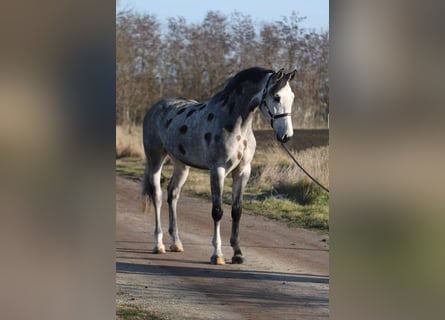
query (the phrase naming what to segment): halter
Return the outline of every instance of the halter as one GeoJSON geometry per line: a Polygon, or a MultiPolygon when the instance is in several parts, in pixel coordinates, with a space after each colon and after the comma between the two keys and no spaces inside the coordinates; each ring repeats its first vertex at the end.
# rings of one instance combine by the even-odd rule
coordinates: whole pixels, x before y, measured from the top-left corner
{"type": "Polygon", "coordinates": [[[269,84],[269,83],[271,79],[274,74],[272,74],[268,79],[266,83],[266,85],[263,90],[262,97],[260,103],[260,107],[261,109],[263,105],[266,106],[266,109],[270,118],[270,124],[273,129],[273,124],[275,119],[281,118],[284,117],[291,116],[291,113],[273,114],[265,99],[266,99],[267,91],[269,84]]]}

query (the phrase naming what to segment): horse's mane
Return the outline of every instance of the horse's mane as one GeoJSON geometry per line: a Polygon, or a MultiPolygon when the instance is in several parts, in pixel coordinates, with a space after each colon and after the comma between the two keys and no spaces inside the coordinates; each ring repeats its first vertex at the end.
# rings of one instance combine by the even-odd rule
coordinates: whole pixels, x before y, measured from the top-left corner
{"type": "Polygon", "coordinates": [[[253,83],[255,83],[260,82],[263,78],[265,74],[275,72],[272,70],[266,69],[259,67],[253,67],[241,71],[239,72],[229,80],[227,84],[224,88],[223,90],[226,91],[231,91],[235,89],[244,82],[249,81],[253,83]]]}
{"type": "Polygon", "coordinates": [[[229,79],[227,83],[223,89],[214,96],[217,98],[227,96],[233,91],[240,87],[244,82],[248,81],[253,83],[257,83],[261,81],[267,73],[273,73],[274,71],[269,69],[265,69],[260,67],[254,67],[239,71],[236,75],[229,79]]]}

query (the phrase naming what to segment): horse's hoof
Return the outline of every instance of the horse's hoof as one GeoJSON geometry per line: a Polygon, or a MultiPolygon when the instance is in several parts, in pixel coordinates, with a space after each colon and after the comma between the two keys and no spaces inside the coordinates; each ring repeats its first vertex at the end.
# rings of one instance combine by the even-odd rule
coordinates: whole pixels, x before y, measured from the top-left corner
{"type": "Polygon", "coordinates": [[[166,252],[165,247],[164,245],[160,245],[156,246],[153,250],[153,253],[158,254],[162,254],[166,252]]]}
{"type": "Polygon", "coordinates": [[[243,256],[239,255],[236,255],[232,257],[232,264],[243,264],[245,262],[245,258],[243,256]]]}
{"type": "Polygon", "coordinates": [[[217,265],[224,265],[225,263],[224,258],[221,256],[212,256],[211,259],[211,263],[217,265]]]}
{"type": "Polygon", "coordinates": [[[180,244],[173,244],[170,246],[170,250],[173,252],[183,252],[184,250],[182,245],[180,244]]]}

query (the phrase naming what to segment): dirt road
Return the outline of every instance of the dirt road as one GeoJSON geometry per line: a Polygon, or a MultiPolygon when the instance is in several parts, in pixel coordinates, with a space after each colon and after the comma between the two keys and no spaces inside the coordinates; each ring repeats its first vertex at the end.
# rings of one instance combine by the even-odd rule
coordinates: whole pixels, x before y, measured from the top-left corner
{"type": "MultiPolygon", "coordinates": [[[[182,196],[178,203],[179,229],[185,251],[181,253],[152,254],[154,213],[141,214],[140,183],[117,176],[116,181],[116,198],[117,204],[116,227],[116,262],[117,302],[135,304],[152,311],[163,318],[172,319],[257,319],[327,319],[329,315],[328,307],[329,273],[329,236],[301,229],[289,228],[284,224],[244,212],[241,220],[240,239],[246,262],[242,265],[231,265],[232,250],[228,242],[231,227],[230,208],[225,205],[221,233],[226,264],[222,266],[210,265],[212,231],[211,204],[202,200],[182,196]]],[[[168,214],[164,191],[162,219],[166,249],[169,245],[168,214]]]]}

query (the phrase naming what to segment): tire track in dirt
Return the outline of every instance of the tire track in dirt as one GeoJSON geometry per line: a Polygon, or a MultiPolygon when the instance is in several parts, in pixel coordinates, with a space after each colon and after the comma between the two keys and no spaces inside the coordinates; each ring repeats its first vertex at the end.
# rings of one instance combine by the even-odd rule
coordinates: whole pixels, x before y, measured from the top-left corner
{"type": "MultiPolygon", "coordinates": [[[[241,219],[240,235],[241,245],[247,261],[242,265],[232,265],[230,261],[232,252],[229,242],[231,221],[230,208],[226,206],[221,228],[226,265],[216,266],[210,264],[212,228],[211,204],[202,200],[183,196],[179,201],[178,208],[179,231],[185,251],[181,253],[152,254],[154,213],[141,214],[140,183],[117,176],[116,181],[116,262],[117,302],[136,304],[166,318],[179,319],[327,319],[329,315],[328,307],[329,273],[329,253],[328,236],[297,228],[289,228],[284,224],[245,212],[241,219]]],[[[169,245],[167,204],[163,198],[162,217],[165,245],[169,245]]]]}

